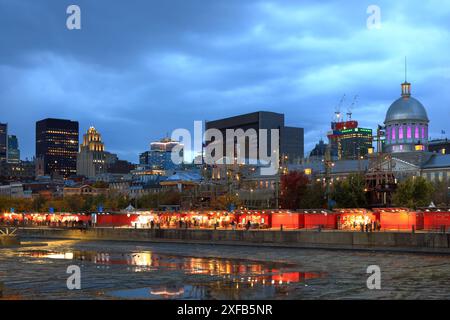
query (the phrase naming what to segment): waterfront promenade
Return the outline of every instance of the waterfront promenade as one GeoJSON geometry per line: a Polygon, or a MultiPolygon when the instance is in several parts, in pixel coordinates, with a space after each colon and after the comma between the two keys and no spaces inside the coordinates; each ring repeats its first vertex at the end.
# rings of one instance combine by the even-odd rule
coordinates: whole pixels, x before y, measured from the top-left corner
{"type": "Polygon", "coordinates": [[[268,247],[306,248],[327,249],[364,250],[393,251],[436,253],[450,254],[450,233],[414,232],[367,232],[327,230],[244,230],[184,229],[144,229],[122,228],[99,228],[77,229],[30,227],[19,228],[19,234],[22,238],[43,239],[67,239],[100,241],[98,240],[116,241],[155,242],[205,244],[268,247]]]}

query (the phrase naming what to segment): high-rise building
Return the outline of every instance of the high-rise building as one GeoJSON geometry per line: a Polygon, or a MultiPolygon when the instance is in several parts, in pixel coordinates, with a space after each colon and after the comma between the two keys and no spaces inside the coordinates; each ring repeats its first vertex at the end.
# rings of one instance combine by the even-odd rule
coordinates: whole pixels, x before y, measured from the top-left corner
{"type": "MultiPolygon", "coordinates": [[[[151,169],[158,170],[172,170],[178,167],[172,160],[172,151],[174,147],[180,145],[180,142],[172,140],[168,138],[164,138],[159,141],[153,142],[150,145],[150,150],[140,154],[139,159],[140,164],[144,165],[148,165],[151,169]]],[[[182,156],[182,154],[179,155],[182,156]]]]}
{"type": "Polygon", "coordinates": [[[372,147],[373,146],[372,142],[373,140],[372,129],[359,127],[357,121],[349,119],[348,121],[340,121],[340,114],[337,112],[337,119],[331,123],[331,130],[328,134],[328,136],[330,147],[330,155],[334,158],[340,160],[347,160],[358,159],[367,155],[372,147]]]}
{"type": "Polygon", "coordinates": [[[104,144],[102,141],[100,133],[93,127],[90,127],[87,132],[87,133],[83,135],[83,141],[80,146],[80,150],[77,156],[77,174],[92,178],[99,174],[105,173],[106,169],[104,144]]]}
{"type": "Polygon", "coordinates": [[[7,163],[19,163],[20,161],[20,153],[18,141],[17,137],[14,135],[9,135],[8,138],[7,163]]]}
{"type": "Polygon", "coordinates": [[[75,121],[49,118],[36,122],[36,158],[41,158],[43,162],[44,175],[52,175],[56,174],[65,177],[76,174],[76,167],[79,139],[79,124],[75,121]]]}
{"type": "Polygon", "coordinates": [[[7,155],[8,139],[8,135],[7,124],[5,123],[0,123],[0,162],[3,162],[7,160],[7,155]]]}
{"type": "Polygon", "coordinates": [[[357,159],[365,156],[369,153],[369,149],[373,147],[372,141],[373,141],[372,129],[366,128],[357,127],[357,128],[346,129],[341,131],[340,143],[341,145],[341,159],[357,159]]]}
{"type": "MultiPolygon", "coordinates": [[[[268,150],[272,150],[270,135],[270,131],[274,129],[279,129],[279,137],[280,157],[282,156],[286,158],[288,163],[293,163],[302,159],[304,154],[304,129],[302,128],[285,126],[284,114],[262,111],[257,112],[206,122],[206,130],[211,129],[217,129],[222,132],[224,144],[223,154],[226,155],[226,130],[231,129],[235,130],[240,129],[246,131],[253,128],[256,132],[258,140],[257,153],[259,159],[259,145],[260,141],[259,132],[260,129],[266,129],[268,133],[268,137],[267,142],[268,146],[268,150]]],[[[246,145],[246,157],[249,157],[249,142],[246,145]]],[[[212,141],[206,141],[206,143],[210,143],[212,141]]]]}

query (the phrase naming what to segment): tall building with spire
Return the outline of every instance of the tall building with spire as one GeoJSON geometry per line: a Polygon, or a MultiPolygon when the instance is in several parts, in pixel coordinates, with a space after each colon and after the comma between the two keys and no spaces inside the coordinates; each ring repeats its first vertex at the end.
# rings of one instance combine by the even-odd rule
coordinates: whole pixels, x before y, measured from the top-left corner
{"type": "Polygon", "coordinates": [[[385,149],[387,153],[393,153],[417,151],[426,151],[428,143],[428,129],[429,119],[425,108],[420,101],[411,96],[411,83],[407,82],[406,63],[405,61],[405,82],[401,84],[401,97],[392,103],[387,112],[384,123],[386,132],[385,149]]]}
{"type": "Polygon", "coordinates": [[[90,127],[87,132],[87,133],[83,135],[83,141],[80,146],[80,150],[77,156],[77,174],[92,178],[99,174],[106,172],[105,153],[105,149],[104,144],[102,141],[100,133],[93,127],[90,127]]]}

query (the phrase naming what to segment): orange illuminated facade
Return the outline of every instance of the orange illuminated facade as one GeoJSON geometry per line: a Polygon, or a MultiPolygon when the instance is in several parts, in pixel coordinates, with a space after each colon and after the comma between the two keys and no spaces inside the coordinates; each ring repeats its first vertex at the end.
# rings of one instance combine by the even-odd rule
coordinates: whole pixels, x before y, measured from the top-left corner
{"type": "Polygon", "coordinates": [[[404,230],[421,229],[422,224],[420,218],[417,213],[406,208],[384,208],[380,209],[374,209],[375,214],[379,220],[382,229],[387,230],[404,230]]]}
{"type": "Polygon", "coordinates": [[[22,223],[27,224],[58,226],[64,226],[64,223],[81,222],[101,227],[148,228],[158,228],[235,229],[274,229],[278,230],[321,229],[374,232],[379,231],[402,231],[409,232],[417,230],[450,230],[450,209],[423,209],[415,211],[404,208],[378,208],[371,210],[356,208],[354,209],[339,209],[332,211],[321,209],[309,209],[293,211],[285,210],[239,210],[231,212],[225,211],[180,211],[172,212],[150,211],[123,212],[79,213],[6,213],[0,214],[0,224],[17,225],[22,223]]]}

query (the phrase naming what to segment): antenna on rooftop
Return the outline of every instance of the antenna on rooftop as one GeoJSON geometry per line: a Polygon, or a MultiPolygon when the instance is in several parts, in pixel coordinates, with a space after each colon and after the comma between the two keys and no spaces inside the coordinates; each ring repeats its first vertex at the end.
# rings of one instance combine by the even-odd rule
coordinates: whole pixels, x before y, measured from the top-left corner
{"type": "Polygon", "coordinates": [[[407,58],[405,55],[405,84],[407,81],[407,58]]]}

